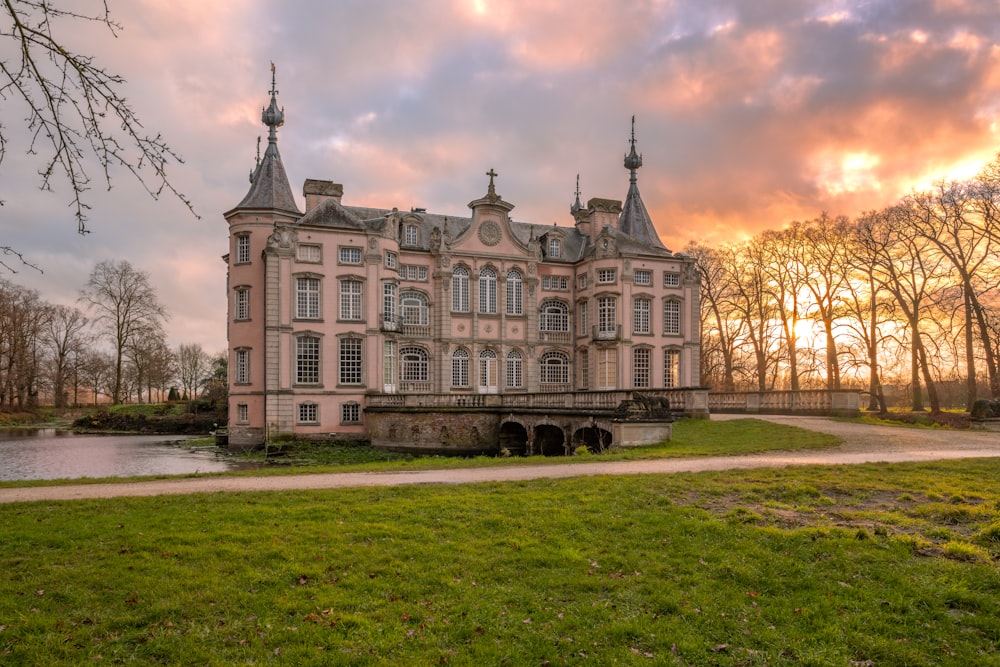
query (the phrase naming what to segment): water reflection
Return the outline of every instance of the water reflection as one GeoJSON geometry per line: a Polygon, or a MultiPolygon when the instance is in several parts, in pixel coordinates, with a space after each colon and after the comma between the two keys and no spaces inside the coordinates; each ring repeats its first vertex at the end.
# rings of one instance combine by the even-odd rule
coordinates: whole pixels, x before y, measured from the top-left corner
{"type": "Polygon", "coordinates": [[[0,431],[0,481],[172,474],[188,474],[198,472],[213,472],[256,467],[256,464],[233,461],[210,450],[196,449],[183,445],[189,438],[182,436],[148,435],[83,435],[64,430],[31,428],[0,431]]]}

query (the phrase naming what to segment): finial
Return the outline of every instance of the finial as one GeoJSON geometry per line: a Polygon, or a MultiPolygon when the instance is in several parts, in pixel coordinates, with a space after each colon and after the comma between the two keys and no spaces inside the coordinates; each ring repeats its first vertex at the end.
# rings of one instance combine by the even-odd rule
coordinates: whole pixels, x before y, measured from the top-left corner
{"type": "Polygon", "coordinates": [[[256,163],[258,165],[260,164],[260,160],[261,156],[260,152],[261,136],[259,135],[257,139],[256,163]]]}
{"type": "Polygon", "coordinates": [[[634,183],[636,180],[636,170],[642,166],[642,156],[636,152],[635,125],[635,117],[633,114],[632,119],[632,126],[630,142],[630,153],[625,156],[624,163],[625,168],[630,170],[631,173],[630,182],[634,183]]]}
{"type": "Polygon", "coordinates": [[[276,143],[276,129],[284,124],[284,115],[283,108],[279,108],[276,101],[276,96],[278,92],[276,89],[276,69],[274,63],[271,63],[272,79],[272,86],[270,92],[270,106],[262,110],[262,122],[269,127],[269,143],[276,143]]]}
{"type": "Polygon", "coordinates": [[[492,167],[487,173],[485,174],[489,176],[489,182],[487,196],[492,202],[500,198],[497,194],[495,189],[494,178],[499,175],[492,167]]]}
{"type": "Polygon", "coordinates": [[[578,173],[576,176],[576,182],[575,201],[571,207],[571,213],[575,213],[582,209],[582,205],[580,199],[580,194],[581,194],[579,185],[580,177],[578,173]]]}

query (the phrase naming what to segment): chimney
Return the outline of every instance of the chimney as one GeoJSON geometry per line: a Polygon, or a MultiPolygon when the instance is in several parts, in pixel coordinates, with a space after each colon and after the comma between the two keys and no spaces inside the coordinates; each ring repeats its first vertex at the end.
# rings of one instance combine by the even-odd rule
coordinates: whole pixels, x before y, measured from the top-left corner
{"type": "Polygon", "coordinates": [[[310,211],[328,199],[332,199],[340,204],[343,193],[343,185],[330,181],[307,179],[304,184],[303,189],[306,205],[306,212],[310,211]]]}

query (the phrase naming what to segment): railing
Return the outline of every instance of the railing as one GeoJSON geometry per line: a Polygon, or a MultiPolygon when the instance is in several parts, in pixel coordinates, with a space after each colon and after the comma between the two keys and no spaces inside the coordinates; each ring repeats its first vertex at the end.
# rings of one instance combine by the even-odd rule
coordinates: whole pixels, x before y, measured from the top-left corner
{"type": "Polygon", "coordinates": [[[592,329],[592,336],[593,340],[604,341],[621,339],[621,325],[615,325],[615,327],[611,329],[603,329],[598,325],[594,325],[592,329]]]}
{"type": "Polygon", "coordinates": [[[849,390],[800,390],[796,391],[735,392],[709,392],[708,397],[708,407],[711,412],[726,413],[819,414],[857,414],[860,408],[860,392],[849,390]]]}
{"type": "Polygon", "coordinates": [[[644,390],[574,391],[498,394],[461,394],[457,393],[435,394],[369,394],[366,398],[366,406],[373,408],[401,408],[420,407],[443,408],[488,408],[514,411],[539,408],[610,412],[616,410],[625,400],[633,400],[638,396],[662,396],[668,399],[671,412],[688,414],[704,410],[706,389],[698,388],[644,390]]]}
{"type": "Polygon", "coordinates": [[[430,337],[431,333],[431,327],[428,325],[413,325],[404,323],[401,327],[401,332],[404,336],[411,337],[430,337]]]}
{"type": "Polygon", "coordinates": [[[566,343],[570,342],[570,335],[569,331],[540,331],[538,339],[542,342],[557,343],[566,343]]]}
{"type": "Polygon", "coordinates": [[[385,315],[380,313],[379,316],[379,326],[382,331],[391,332],[398,332],[400,329],[400,325],[399,321],[393,318],[386,318],[385,315]]]}

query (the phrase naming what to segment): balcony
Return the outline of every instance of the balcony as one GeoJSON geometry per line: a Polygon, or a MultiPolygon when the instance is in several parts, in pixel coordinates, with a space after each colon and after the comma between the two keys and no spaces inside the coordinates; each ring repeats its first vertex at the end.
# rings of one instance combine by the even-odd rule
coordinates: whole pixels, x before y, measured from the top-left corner
{"type": "Polygon", "coordinates": [[[592,339],[596,341],[616,341],[621,339],[622,328],[621,325],[615,325],[610,329],[606,327],[603,328],[598,325],[594,325],[592,328],[592,339]]]}
{"type": "Polygon", "coordinates": [[[540,342],[555,343],[569,343],[571,339],[569,331],[539,331],[538,339],[540,342]]]}
{"type": "Polygon", "coordinates": [[[388,318],[383,314],[379,314],[379,329],[385,332],[399,332],[401,328],[399,321],[393,317],[388,318]]]}

